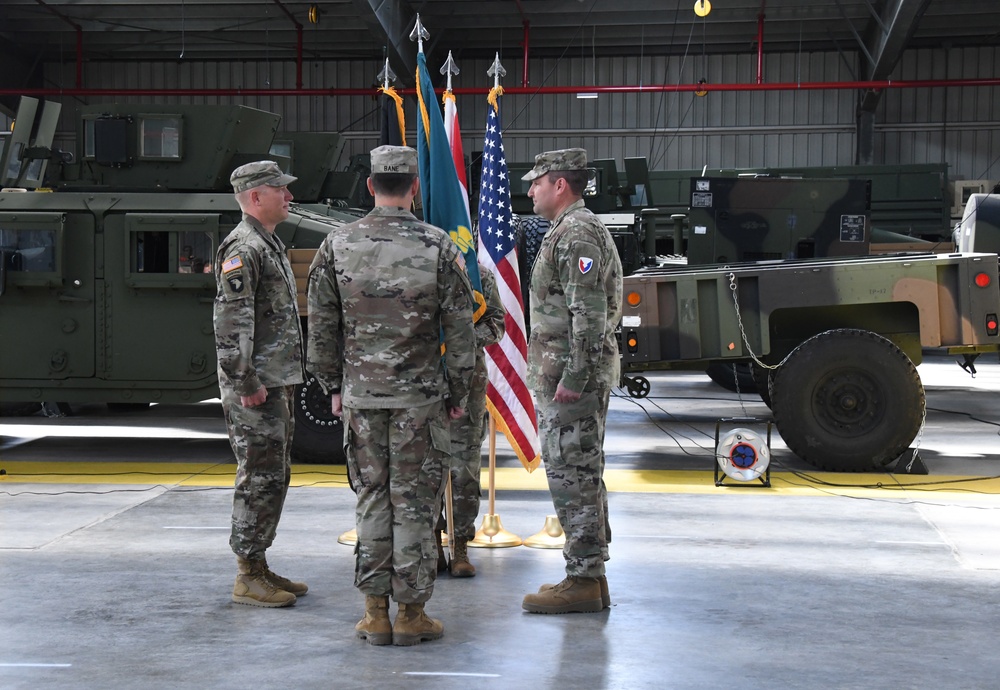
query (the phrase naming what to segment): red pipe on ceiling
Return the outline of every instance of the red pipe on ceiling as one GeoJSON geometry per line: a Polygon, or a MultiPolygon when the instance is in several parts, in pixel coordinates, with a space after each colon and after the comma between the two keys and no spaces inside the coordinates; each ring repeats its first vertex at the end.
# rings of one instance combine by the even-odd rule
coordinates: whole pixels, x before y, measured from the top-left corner
{"type": "MultiPolygon", "coordinates": [[[[983,79],[931,80],[894,80],[749,84],[713,84],[709,83],[654,85],[588,86],[514,87],[505,89],[505,94],[522,95],[538,95],[592,93],[647,93],[713,91],[788,91],[861,89],[870,90],[947,87],[977,87],[1000,86],[1000,78],[983,79]]],[[[370,88],[262,89],[258,88],[198,89],[124,89],[39,88],[35,89],[0,89],[0,95],[9,96],[204,96],[372,96],[375,92],[370,88]]],[[[453,88],[455,95],[487,95],[491,88],[453,88]]],[[[400,94],[416,95],[415,89],[397,89],[400,94]]]]}

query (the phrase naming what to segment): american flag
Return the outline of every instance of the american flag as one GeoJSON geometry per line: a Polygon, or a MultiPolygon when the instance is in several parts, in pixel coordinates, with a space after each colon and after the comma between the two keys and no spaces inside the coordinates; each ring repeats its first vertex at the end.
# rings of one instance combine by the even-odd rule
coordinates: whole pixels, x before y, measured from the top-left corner
{"type": "Polygon", "coordinates": [[[484,145],[478,217],[479,239],[479,261],[494,274],[505,311],[505,333],[500,342],[486,348],[486,361],[488,374],[487,407],[522,463],[529,472],[540,464],[540,449],[534,405],[527,387],[527,342],[516,249],[516,235],[511,221],[510,184],[502,139],[499,99],[500,87],[495,87],[490,94],[484,145]]]}

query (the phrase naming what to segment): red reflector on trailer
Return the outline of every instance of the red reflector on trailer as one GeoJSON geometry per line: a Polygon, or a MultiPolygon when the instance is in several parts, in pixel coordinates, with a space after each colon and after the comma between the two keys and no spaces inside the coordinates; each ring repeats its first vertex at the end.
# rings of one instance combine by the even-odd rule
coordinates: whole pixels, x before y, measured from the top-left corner
{"type": "Polygon", "coordinates": [[[975,276],[975,284],[980,287],[984,288],[989,286],[991,282],[989,274],[984,273],[980,273],[975,276]]]}

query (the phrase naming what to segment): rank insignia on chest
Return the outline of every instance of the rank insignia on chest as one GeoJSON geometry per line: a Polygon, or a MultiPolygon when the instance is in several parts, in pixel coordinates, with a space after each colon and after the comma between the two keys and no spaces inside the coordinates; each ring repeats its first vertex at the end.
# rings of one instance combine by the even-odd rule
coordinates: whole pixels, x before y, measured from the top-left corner
{"type": "Polygon", "coordinates": [[[241,274],[237,274],[226,278],[228,284],[231,289],[234,293],[241,293],[244,287],[244,282],[243,278],[241,274]]]}
{"type": "Polygon", "coordinates": [[[223,262],[222,267],[222,273],[228,273],[239,268],[242,268],[243,266],[241,259],[239,255],[236,255],[223,262]]]}
{"type": "Polygon", "coordinates": [[[580,257],[578,262],[578,266],[581,274],[586,274],[590,271],[593,266],[594,262],[592,258],[586,257],[580,257]]]}

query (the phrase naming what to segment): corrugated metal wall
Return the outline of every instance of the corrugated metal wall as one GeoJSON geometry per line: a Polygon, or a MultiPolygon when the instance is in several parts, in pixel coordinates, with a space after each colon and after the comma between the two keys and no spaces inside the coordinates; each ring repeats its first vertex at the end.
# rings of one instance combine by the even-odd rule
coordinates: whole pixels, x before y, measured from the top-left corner
{"type": "MultiPolygon", "coordinates": [[[[704,98],[690,93],[603,94],[596,100],[581,100],[572,95],[507,95],[502,103],[508,161],[530,161],[538,151],[580,145],[594,158],[648,157],[651,170],[673,169],[851,165],[854,161],[856,92],[851,90],[709,92],[704,98]]],[[[951,178],[1000,179],[1000,88],[993,86],[886,90],[876,115],[874,164],[949,163],[951,178]]],[[[587,57],[530,60],[529,86],[691,84],[702,78],[713,84],[748,84],[756,82],[756,54],[594,59],[587,57]]],[[[85,88],[260,88],[295,89],[295,63],[262,61],[249,63],[86,63],[85,88]]],[[[238,103],[282,114],[284,130],[340,130],[349,138],[343,161],[378,144],[377,104],[373,97],[235,97],[201,96],[192,98],[148,98],[150,102],[238,103]]],[[[893,76],[899,80],[993,78],[1000,53],[995,47],[945,50],[908,50],[893,76]]],[[[840,82],[856,80],[858,69],[838,53],[765,55],[763,80],[767,83],[840,82]]],[[[304,88],[372,88],[381,67],[377,62],[348,61],[303,64],[304,88]]],[[[466,153],[479,152],[486,111],[485,95],[460,95],[458,105],[466,153]]],[[[493,79],[486,74],[492,61],[465,61],[453,84],[455,88],[490,87],[493,79]]],[[[74,85],[74,64],[48,67],[46,83],[68,87],[74,85]]],[[[505,87],[519,86],[522,64],[519,58],[506,59],[505,87]]],[[[59,141],[71,146],[74,133],[69,115],[64,117],[59,141]]],[[[406,96],[407,130],[415,130],[415,97],[406,96]]],[[[65,110],[73,110],[74,99],[65,99],[65,110]]]]}

